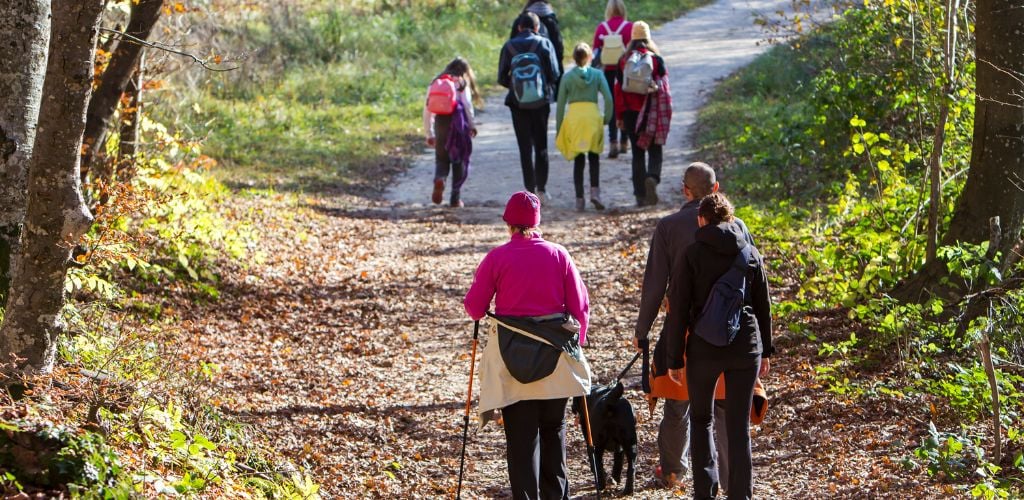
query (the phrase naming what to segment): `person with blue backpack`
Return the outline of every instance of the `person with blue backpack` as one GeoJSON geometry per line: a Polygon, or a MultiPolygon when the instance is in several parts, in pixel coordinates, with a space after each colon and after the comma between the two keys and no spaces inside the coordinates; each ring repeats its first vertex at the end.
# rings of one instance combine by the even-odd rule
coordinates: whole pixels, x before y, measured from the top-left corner
{"type": "Polygon", "coordinates": [[[714,193],[703,198],[698,208],[698,227],[694,243],[687,248],[683,265],[673,268],[669,293],[669,308],[664,331],[667,336],[667,365],[671,379],[681,383],[684,368],[690,403],[690,447],[695,499],[715,498],[720,488],[715,455],[712,451],[712,419],[716,384],[723,373],[726,386],[726,433],[728,438],[729,481],[728,498],[752,498],[753,489],[749,418],[756,378],[767,375],[773,353],[770,296],[762,257],[735,221],[732,205],[722,193],[714,193]]]}
{"type": "Polygon", "coordinates": [[[549,168],[548,151],[548,122],[552,103],[555,98],[557,81],[561,76],[555,50],[550,41],[537,33],[541,22],[535,13],[527,12],[520,15],[516,22],[518,32],[503,45],[500,54],[497,79],[499,84],[509,89],[504,104],[510,108],[519,151],[525,189],[538,195],[543,201],[547,201],[546,186],[549,168]]]}

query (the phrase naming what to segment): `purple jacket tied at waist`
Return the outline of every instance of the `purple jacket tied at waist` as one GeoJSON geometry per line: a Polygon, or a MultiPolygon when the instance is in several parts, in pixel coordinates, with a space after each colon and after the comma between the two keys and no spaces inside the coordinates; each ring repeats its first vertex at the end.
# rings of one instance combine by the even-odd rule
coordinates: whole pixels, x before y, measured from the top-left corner
{"type": "Polygon", "coordinates": [[[457,101],[455,112],[453,113],[448,136],[445,146],[452,161],[463,164],[463,175],[453,187],[455,191],[459,190],[469,175],[470,169],[470,159],[472,152],[472,138],[471,134],[472,124],[468,115],[468,111],[461,101],[457,101]]]}
{"type": "Polygon", "coordinates": [[[464,300],[465,311],[476,321],[484,317],[493,297],[495,314],[505,316],[525,316],[532,317],[567,312],[580,322],[580,344],[585,344],[589,315],[589,299],[587,290],[571,258],[565,248],[560,245],[548,242],[539,237],[527,237],[516,232],[509,242],[490,251],[477,268],[472,285],[464,300]]]}

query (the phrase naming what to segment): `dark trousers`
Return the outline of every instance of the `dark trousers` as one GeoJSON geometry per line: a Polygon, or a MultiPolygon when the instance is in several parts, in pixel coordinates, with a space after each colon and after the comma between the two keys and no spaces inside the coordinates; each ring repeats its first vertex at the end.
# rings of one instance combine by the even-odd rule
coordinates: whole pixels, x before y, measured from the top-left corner
{"type": "Polygon", "coordinates": [[[434,119],[435,147],[435,179],[440,179],[445,180],[451,171],[452,177],[451,202],[456,203],[460,198],[460,189],[464,181],[465,174],[463,166],[461,162],[455,162],[451,161],[446,145],[449,133],[452,115],[435,115],[434,119]]]}
{"type": "Polygon", "coordinates": [[[644,198],[646,194],[645,180],[648,176],[654,178],[655,182],[660,183],[663,157],[663,146],[652,143],[647,150],[642,149],[637,146],[638,135],[636,130],[639,112],[626,110],[622,115],[625,131],[628,135],[632,149],[632,178],[634,194],[638,198],[644,198]]]}
{"type": "Polygon", "coordinates": [[[583,172],[586,166],[588,160],[590,165],[589,178],[591,187],[599,187],[599,174],[600,170],[599,161],[599,154],[591,152],[586,154],[581,153],[576,156],[574,160],[574,183],[576,198],[584,198],[583,172]]]}
{"type": "Polygon", "coordinates": [[[524,186],[526,190],[533,192],[546,191],[546,183],[548,179],[549,166],[547,145],[548,137],[548,123],[550,112],[550,104],[537,109],[521,109],[510,107],[513,125],[519,150],[524,186]]]}
{"type": "MultiPolygon", "coordinates": [[[[608,129],[609,140],[612,145],[615,146],[619,136],[619,130],[614,119],[609,122],[608,129]]],[[[604,75],[608,85],[609,90],[614,89],[614,85],[616,78],[616,71],[605,71],[604,75]]],[[[605,103],[606,106],[614,107],[614,99],[609,103],[605,103]]],[[[625,133],[623,133],[623,141],[626,138],[625,133]]]]}
{"type": "Polygon", "coordinates": [[[565,437],[564,418],[567,398],[547,400],[528,400],[515,403],[502,409],[507,448],[506,455],[513,499],[569,499],[565,447],[565,437]]]}
{"type": "Polygon", "coordinates": [[[727,490],[729,499],[752,497],[752,464],[749,429],[749,414],[752,402],[754,384],[760,364],[760,355],[749,355],[725,357],[708,356],[708,349],[718,349],[692,337],[687,347],[686,374],[691,406],[690,420],[691,426],[691,458],[695,499],[715,498],[720,486],[712,437],[714,396],[717,379],[724,372],[726,388],[726,431],[728,438],[729,482],[727,490]]]}

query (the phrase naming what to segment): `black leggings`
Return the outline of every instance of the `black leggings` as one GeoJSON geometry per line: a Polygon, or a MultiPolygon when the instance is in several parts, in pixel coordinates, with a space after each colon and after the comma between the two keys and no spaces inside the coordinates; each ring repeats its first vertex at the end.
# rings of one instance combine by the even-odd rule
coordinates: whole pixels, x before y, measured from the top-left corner
{"type": "Polygon", "coordinates": [[[542,108],[534,109],[522,109],[511,107],[512,120],[519,151],[525,189],[532,192],[546,191],[546,183],[548,179],[549,165],[547,145],[548,135],[548,123],[550,112],[550,106],[545,104],[542,108]]]}
{"type": "Polygon", "coordinates": [[[726,432],[728,436],[729,483],[727,487],[729,498],[751,498],[753,489],[749,418],[754,386],[761,360],[760,355],[754,354],[720,357],[711,353],[722,350],[691,336],[687,346],[686,375],[690,398],[691,458],[693,477],[693,495],[694,499],[715,498],[720,487],[712,436],[714,395],[719,375],[724,374],[726,389],[726,432]]]}
{"type": "Polygon", "coordinates": [[[653,177],[656,183],[660,183],[663,157],[663,146],[653,143],[645,150],[637,147],[638,134],[636,132],[636,128],[639,117],[639,111],[627,111],[622,114],[625,130],[629,137],[632,148],[632,178],[634,189],[634,195],[638,198],[643,198],[646,194],[645,182],[647,177],[653,177]]]}
{"type": "Polygon", "coordinates": [[[599,154],[590,152],[585,154],[581,153],[574,158],[574,183],[576,198],[584,198],[583,174],[587,159],[589,160],[590,168],[589,174],[590,180],[590,186],[593,188],[599,187],[599,174],[600,170],[599,161],[599,154]]]}
{"type": "Polygon", "coordinates": [[[564,416],[568,398],[559,398],[548,400],[526,400],[515,403],[502,409],[506,439],[506,455],[512,495],[515,500],[536,499],[569,499],[566,458],[564,416]]]}
{"type": "MultiPolygon", "coordinates": [[[[617,142],[619,135],[619,130],[615,120],[611,120],[608,126],[609,141],[613,146],[617,142]]],[[[605,71],[604,75],[608,85],[609,90],[615,89],[614,85],[616,80],[616,71],[605,71]]],[[[611,103],[605,103],[605,106],[615,107],[614,98],[611,103]]],[[[623,141],[625,141],[626,137],[625,133],[623,131],[623,141]]]]}

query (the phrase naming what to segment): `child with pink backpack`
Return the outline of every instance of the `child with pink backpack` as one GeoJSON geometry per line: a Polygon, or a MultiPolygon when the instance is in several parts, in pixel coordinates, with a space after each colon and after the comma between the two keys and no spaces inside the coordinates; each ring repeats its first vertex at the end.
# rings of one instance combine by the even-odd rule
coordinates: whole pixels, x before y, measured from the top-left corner
{"type": "Polygon", "coordinates": [[[463,207],[459,192],[469,174],[472,139],[477,133],[474,121],[474,102],[479,107],[483,102],[476,85],[475,76],[468,62],[464,58],[458,57],[449,63],[438,77],[433,80],[429,86],[423,112],[423,123],[427,146],[435,147],[435,174],[431,199],[434,204],[442,203],[446,180],[451,171],[452,183],[449,200],[451,207],[463,207]]]}

